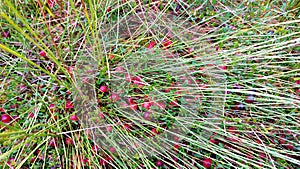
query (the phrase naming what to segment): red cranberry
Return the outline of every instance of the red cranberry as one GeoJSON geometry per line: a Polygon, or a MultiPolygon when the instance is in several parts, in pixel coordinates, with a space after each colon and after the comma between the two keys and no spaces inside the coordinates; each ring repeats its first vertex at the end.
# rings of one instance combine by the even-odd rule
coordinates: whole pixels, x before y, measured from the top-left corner
{"type": "Polygon", "coordinates": [[[11,117],[10,116],[6,114],[2,114],[1,117],[1,121],[4,123],[9,123],[11,121],[11,117]]]}
{"type": "Polygon", "coordinates": [[[75,143],[73,141],[72,138],[67,137],[65,140],[65,144],[70,145],[75,143]]]}
{"type": "Polygon", "coordinates": [[[56,143],[56,139],[52,139],[49,143],[49,146],[53,148],[56,147],[57,141],[56,143]]]}
{"type": "Polygon", "coordinates": [[[123,127],[123,129],[128,130],[132,129],[131,128],[129,124],[124,124],[123,127]]]}
{"type": "Polygon", "coordinates": [[[208,158],[207,157],[204,161],[203,159],[203,163],[202,163],[205,168],[210,168],[212,164],[212,160],[208,158]]]}
{"type": "Polygon", "coordinates": [[[109,150],[111,153],[115,153],[116,151],[117,150],[113,147],[110,147],[109,150]]]}
{"type": "Polygon", "coordinates": [[[3,38],[9,38],[10,37],[10,33],[7,31],[3,31],[5,32],[1,32],[3,33],[1,34],[3,38]]]}
{"type": "Polygon", "coordinates": [[[245,107],[243,103],[238,103],[235,107],[236,110],[245,110],[245,107]]]}
{"type": "Polygon", "coordinates": [[[156,166],[158,166],[159,167],[163,165],[163,162],[159,160],[157,161],[156,162],[156,166]]]}
{"type": "Polygon", "coordinates": [[[106,86],[101,86],[100,89],[101,92],[106,93],[108,91],[108,87],[106,86]]]}
{"type": "Polygon", "coordinates": [[[119,95],[115,93],[113,93],[109,98],[112,102],[117,102],[115,101],[119,100],[119,95]]]}
{"type": "Polygon", "coordinates": [[[92,151],[96,153],[98,152],[100,148],[98,147],[100,146],[95,145],[93,146],[92,147],[92,151]]]}
{"type": "Polygon", "coordinates": [[[155,42],[151,41],[148,46],[148,47],[146,48],[151,49],[155,46],[155,42]]]}
{"type": "Polygon", "coordinates": [[[40,56],[44,57],[48,56],[47,55],[45,51],[41,51],[39,54],[40,56]]]}
{"type": "Polygon", "coordinates": [[[179,149],[180,147],[180,145],[176,144],[174,145],[174,149],[179,149]]]}
{"type": "Polygon", "coordinates": [[[107,128],[107,132],[111,132],[113,129],[113,127],[111,126],[107,126],[106,130],[107,128]]]}
{"type": "Polygon", "coordinates": [[[233,126],[230,126],[228,129],[229,132],[233,134],[235,133],[237,129],[233,126]]]}
{"type": "Polygon", "coordinates": [[[150,118],[151,112],[145,112],[143,116],[145,118],[143,119],[150,120],[150,118]]]}
{"type": "Polygon", "coordinates": [[[168,40],[164,40],[163,45],[165,47],[169,47],[172,43],[172,41],[168,40]]]}
{"type": "Polygon", "coordinates": [[[65,108],[68,109],[74,108],[74,107],[71,101],[67,100],[66,103],[65,108]]]}
{"type": "Polygon", "coordinates": [[[153,136],[154,135],[160,134],[159,133],[156,128],[153,128],[151,131],[153,136]]]}
{"type": "Polygon", "coordinates": [[[287,144],[286,147],[288,150],[293,151],[294,150],[294,146],[291,144],[287,144]]]}
{"type": "Polygon", "coordinates": [[[218,67],[223,70],[227,70],[227,66],[223,65],[218,67]]]}
{"type": "Polygon", "coordinates": [[[247,96],[245,101],[248,103],[254,103],[255,98],[254,97],[253,95],[248,95],[250,96],[247,96]]]}
{"type": "Polygon", "coordinates": [[[142,107],[147,108],[145,109],[149,110],[151,106],[151,103],[149,102],[144,102],[142,105],[142,107]]]}
{"type": "Polygon", "coordinates": [[[0,108],[0,112],[5,113],[5,109],[4,108],[0,108]]]}
{"type": "Polygon", "coordinates": [[[138,105],[134,102],[135,103],[130,104],[130,108],[135,111],[138,109],[138,105]]]}
{"type": "Polygon", "coordinates": [[[70,115],[70,120],[74,121],[78,121],[78,117],[76,115],[72,115],[71,117],[70,115]]]}

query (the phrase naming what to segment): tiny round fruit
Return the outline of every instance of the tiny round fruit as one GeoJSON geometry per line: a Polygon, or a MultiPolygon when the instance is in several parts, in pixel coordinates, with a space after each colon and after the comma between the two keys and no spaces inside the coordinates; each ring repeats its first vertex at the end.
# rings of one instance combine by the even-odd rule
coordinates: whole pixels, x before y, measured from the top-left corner
{"type": "Polygon", "coordinates": [[[68,109],[74,108],[74,107],[71,101],[67,100],[66,103],[65,108],[68,109]]]}
{"type": "Polygon", "coordinates": [[[116,151],[117,150],[113,147],[110,147],[109,150],[111,153],[115,153],[116,151]]]}
{"type": "Polygon", "coordinates": [[[106,86],[101,86],[100,89],[101,92],[106,93],[108,91],[108,87],[106,86]]]}
{"type": "Polygon", "coordinates": [[[138,105],[136,103],[132,103],[131,105],[130,103],[130,108],[135,111],[136,110],[138,109],[138,105]]]}
{"type": "Polygon", "coordinates": [[[39,54],[40,56],[44,57],[48,56],[47,55],[45,51],[41,51],[39,54]]]}
{"type": "Polygon", "coordinates": [[[72,115],[71,117],[70,115],[70,120],[74,121],[78,121],[78,117],[76,115],[72,115]]]}
{"type": "Polygon", "coordinates": [[[176,144],[174,145],[174,149],[179,149],[180,147],[180,145],[176,144]]]}
{"type": "Polygon", "coordinates": [[[161,166],[163,165],[163,162],[159,160],[156,161],[156,166],[160,167],[161,166]]]}
{"type": "Polygon", "coordinates": [[[109,98],[112,102],[117,102],[115,101],[119,100],[119,95],[115,93],[113,93],[109,98]]]}
{"type": "Polygon", "coordinates": [[[155,46],[155,42],[153,41],[151,41],[148,46],[148,47],[146,48],[151,49],[155,46]]]}
{"type": "Polygon", "coordinates": [[[132,129],[131,128],[129,124],[124,124],[123,127],[123,129],[128,130],[132,129]]]}
{"type": "Polygon", "coordinates": [[[142,105],[142,107],[147,108],[145,109],[149,110],[151,106],[151,103],[149,102],[144,102],[142,105]]]}
{"type": "Polygon", "coordinates": [[[3,33],[1,34],[3,38],[9,38],[10,37],[10,33],[7,31],[3,31],[5,32],[1,32],[3,33]]]}
{"type": "Polygon", "coordinates": [[[10,116],[6,114],[2,114],[1,117],[1,121],[4,123],[9,123],[11,121],[11,117],[10,116]]]}
{"type": "Polygon", "coordinates": [[[242,103],[238,103],[235,107],[236,110],[244,110],[245,108],[244,104],[242,103]]]}
{"type": "Polygon", "coordinates": [[[143,119],[149,120],[150,118],[151,112],[145,112],[143,116],[145,118],[143,119]]]}
{"type": "Polygon", "coordinates": [[[202,163],[205,168],[210,168],[212,164],[212,160],[208,158],[207,157],[204,161],[203,159],[203,163],[202,163]]]}
{"type": "Polygon", "coordinates": [[[255,99],[253,95],[248,95],[250,96],[247,96],[245,101],[248,103],[254,103],[255,99]]]}
{"type": "Polygon", "coordinates": [[[72,138],[67,137],[65,140],[65,144],[70,145],[74,143],[72,139],[72,138]]]}

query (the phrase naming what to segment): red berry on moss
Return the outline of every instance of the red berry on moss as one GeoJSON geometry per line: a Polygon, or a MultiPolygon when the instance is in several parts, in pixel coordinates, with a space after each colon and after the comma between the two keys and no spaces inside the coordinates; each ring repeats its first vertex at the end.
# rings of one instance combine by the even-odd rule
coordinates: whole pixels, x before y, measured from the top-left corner
{"type": "Polygon", "coordinates": [[[6,114],[2,114],[1,117],[1,121],[4,123],[9,123],[11,121],[11,117],[10,116],[6,114]]]}
{"type": "Polygon", "coordinates": [[[130,108],[135,111],[138,109],[138,105],[136,103],[132,103],[131,105],[130,103],[130,108]]]}
{"type": "Polygon", "coordinates": [[[5,113],[5,109],[4,108],[0,108],[0,112],[5,113]]]}
{"type": "Polygon", "coordinates": [[[7,31],[3,31],[5,32],[1,32],[3,33],[1,34],[3,38],[7,38],[10,37],[10,33],[7,31]]]}
{"type": "Polygon", "coordinates": [[[174,149],[179,149],[181,147],[177,144],[175,144],[174,147],[174,149]]]}
{"type": "Polygon", "coordinates": [[[255,98],[254,97],[253,95],[248,95],[250,96],[247,96],[245,101],[248,103],[254,103],[255,98]]]}
{"type": "Polygon", "coordinates": [[[74,107],[71,101],[69,100],[67,100],[66,103],[65,108],[68,109],[74,108],[74,107]]]}
{"type": "Polygon", "coordinates": [[[65,140],[65,144],[70,145],[74,144],[74,143],[72,139],[72,138],[67,137],[65,140]]]}
{"type": "Polygon", "coordinates": [[[109,98],[112,102],[117,102],[115,101],[119,100],[119,95],[115,93],[113,93],[109,98]]]}
{"type": "Polygon", "coordinates": [[[143,119],[150,120],[150,118],[151,112],[145,112],[143,116],[145,118],[143,119]]]}
{"type": "Polygon", "coordinates": [[[236,110],[244,110],[245,108],[244,104],[242,103],[238,103],[235,107],[236,110]]]}
{"type": "Polygon", "coordinates": [[[53,148],[56,147],[57,143],[57,140],[56,139],[52,139],[49,143],[49,146],[53,148]]]}
{"type": "Polygon", "coordinates": [[[41,51],[39,54],[40,56],[44,57],[48,56],[47,55],[45,51],[41,51]]]}
{"type": "Polygon", "coordinates": [[[109,150],[111,153],[115,153],[116,151],[117,150],[113,147],[110,147],[109,150]]]}
{"type": "Polygon", "coordinates": [[[93,146],[92,147],[92,151],[96,153],[98,152],[100,148],[98,147],[100,146],[95,145],[93,146]]]}
{"type": "Polygon", "coordinates": [[[70,120],[74,121],[78,121],[78,117],[76,115],[72,115],[71,117],[70,115],[70,120]]]}
{"type": "Polygon", "coordinates": [[[108,87],[106,86],[101,86],[100,89],[101,92],[106,93],[108,91],[108,87]]]}
{"type": "Polygon", "coordinates": [[[151,103],[149,102],[144,102],[142,105],[142,107],[147,108],[145,109],[149,110],[151,106],[151,103]]]}
{"type": "Polygon", "coordinates": [[[131,128],[129,124],[124,124],[123,127],[123,129],[128,130],[132,129],[131,128]]]}
{"type": "Polygon", "coordinates": [[[286,148],[291,151],[295,150],[294,149],[294,146],[293,145],[289,143],[289,144],[286,145],[286,148]]]}
{"type": "Polygon", "coordinates": [[[163,162],[159,160],[156,161],[156,166],[160,167],[161,166],[163,165],[163,162]]]}
{"type": "Polygon", "coordinates": [[[151,49],[155,46],[155,42],[153,41],[151,41],[148,46],[148,47],[146,48],[151,49]]]}
{"type": "Polygon", "coordinates": [[[212,160],[208,158],[207,157],[204,161],[203,159],[203,163],[202,163],[205,168],[210,168],[212,164],[212,160]]]}

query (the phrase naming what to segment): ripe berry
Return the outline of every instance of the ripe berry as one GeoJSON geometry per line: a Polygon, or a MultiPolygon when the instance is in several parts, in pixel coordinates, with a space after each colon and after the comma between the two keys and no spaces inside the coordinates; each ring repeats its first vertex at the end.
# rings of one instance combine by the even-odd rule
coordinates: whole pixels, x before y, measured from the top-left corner
{"type": "Polygon", "coordinates": [[[108,91],[108,87],[106,86],[101,86],[100,89],[101,92],[106,93],[108,91]]]}
{"type": "Polygon", "coordinates": [[[238,103],[235,107],[236,110],[244,110],[245,108],[244,104],[242,103],[238,103]]]}
{"type": "Polygon", "coordinates": [[[149,102],[144,102],[142,105],[142,107],[147,108],[145,109],[149,110],[151,106],[151,103],[149,102]]]}
{"type": "Polygon", "coordinates": [[[165,48],[170,46],[172,43],[172,41],[168,40],[164,40],[163,45],[165,48]]]}
{"type": "Polygon", "coordinates": [[[53,148],[55,148],[57,144],[57,140],[56,139],[52,139],[49,143],[49,146],[53,148]]]}
{"type": "Polygon", "coordinates": [[[70,115],[70,120],[74,121],[78,121],[78,117],[76,115],[72,115],[71,117],[70,115]]]}
{"type": "Polygon", "coordinates": [[[153,136],[154,135],[160,134],[159,133],[156,128],[153,128],[151,131],[153,136]]]}
{"type": "Polygon", "coordinates": [[[115,93],[113,93],[109,98],[112,102],[117,102],[115,101],[119,100],[119,95],[115,93]]]}
{"type": "Polygon", "coordinates": [[[228,132],[232,133],[233,135],[235,133],[237,129],[233,126],[231,126],[228,128],[228,132]]]}
{"type": "Polygon", "coordinates": [[[179,149],[181,147],[177,144],[175,144],[174,147],[174,149],[179,149]]]}
{"type": "Polygon", "coordinates": [[[110,146],[109,150],[111,153],[115,153],[116,152],[115,148],[111,147],[110,146]]]}
{"type": "Polygon", "coordinates": [[[74,108],[74,107],[71,101],[67,100],[66,103],[65,108],[68,109],[74,108]]]}
{"type": "Polygon", "coordinates": [[[10,33],[6,31],[5,32],[1,32],[3,33],[1,34],[3,38],[7,38],[10,37],[10,33]]]}
{"type": "Polygon", "coordinates": [[[2,114],[1,117],[1,121],[4,123],[9,123],[11,119],[11,117],[10,116],[6,114],[2,114]]]}
{"type": "Polygon", "coordinates": [[[134,102],[135,103],[130,104],[130,108],[135,111],[138,109],[138,105],[134,102]]]}
{"type": "Polygon", "coordinates": [[[111,127],[113,126],[107,126],[106,130],[107,128],[107,132],[111,132],[113,128],[111,127]]]}
{"type": "Polygon", "coordinates": [[[123,127],[123,129],[128,130],[132,129],[131,128],[129,124],[124,124],[123,127]]]}
{"type": "Polygon", "coordinates": [[[151,49],[155,46],[155,42],[151,41],[148,46],[148,47],[146,48],[151,49]]]}
{"type": "Polygon", "coordinates": [[[150,118],[151,112],[145,112],[143,116],[145,118],[143,119],[150,120],[150,118]]]}
{"type": "Polygon", "coordinates": [[[39,54],[40,56],[44,57],[48,56],[47,55],[45,51],[41,51],[39,54]]]}
{"type": "Polygon", "coordinates": [[[205,168],[210,168],[210,167],[212,164],[212,160],[208,158],[207,157],[204,161],[203,159],[203,163],[202,163],[205,168]]]}
{"type": "Polygon", "coordinates": [[[289,144],[286,145],[286,148],[291,151],[295,150],[294,149],[294,146],[293,145],[289,143],[289,144]]]}
{"type": "Polygon", "coordinates": [[[0,108],[0,112],[5,113],[5,109],[4,108],[0,108]]]}
{"type": "Polygon", "coordinates": [[[227,70],[227,66],[223,65],[218,67],[223,70],[227,70]]]}
{"type": "Polygon", "coordinates": [[[155,165],[159,167],[163,165],[163,162],[159,160],[155,163],[157,164],[155,165]]]}
{"type": "Polygon", "coordinates": [[[65,140],[65,144],[70,145],[75,143],[73,141],[72,138],[67,137],[65,140]]]}
{"type": "Polygon", "coordinates": [[[100,148],[98,147],[100,146],[95,145],[93,146],[92,147],[92,151],[96,153],[98,152],[100,148]]]}
{"type": "Polygon", "coordinates": [[[245,101],[248,103],[254,103],[255,98],[254,97],[253,95],[248,95],[250,96],[247,96],[245,101]]]}

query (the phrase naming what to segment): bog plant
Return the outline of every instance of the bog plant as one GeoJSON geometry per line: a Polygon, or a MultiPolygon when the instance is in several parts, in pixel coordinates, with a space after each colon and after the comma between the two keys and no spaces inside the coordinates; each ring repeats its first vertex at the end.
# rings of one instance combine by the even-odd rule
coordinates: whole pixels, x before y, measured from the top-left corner
{"type": "Polygon", "coordinates": [[[1,35],[0,50],[1,62],[0,89],[0,110],[1,114],[0,131],[0,167],[9,168],[184,168],[299,168],[300,149],[299,145],[300,35],[300,5],[298,1],[191,1],[159,1],[107,0],[98,2],[90,1],[22,1],[22,5],[18,1],[2,0],[0,12],[1,35]]]}

